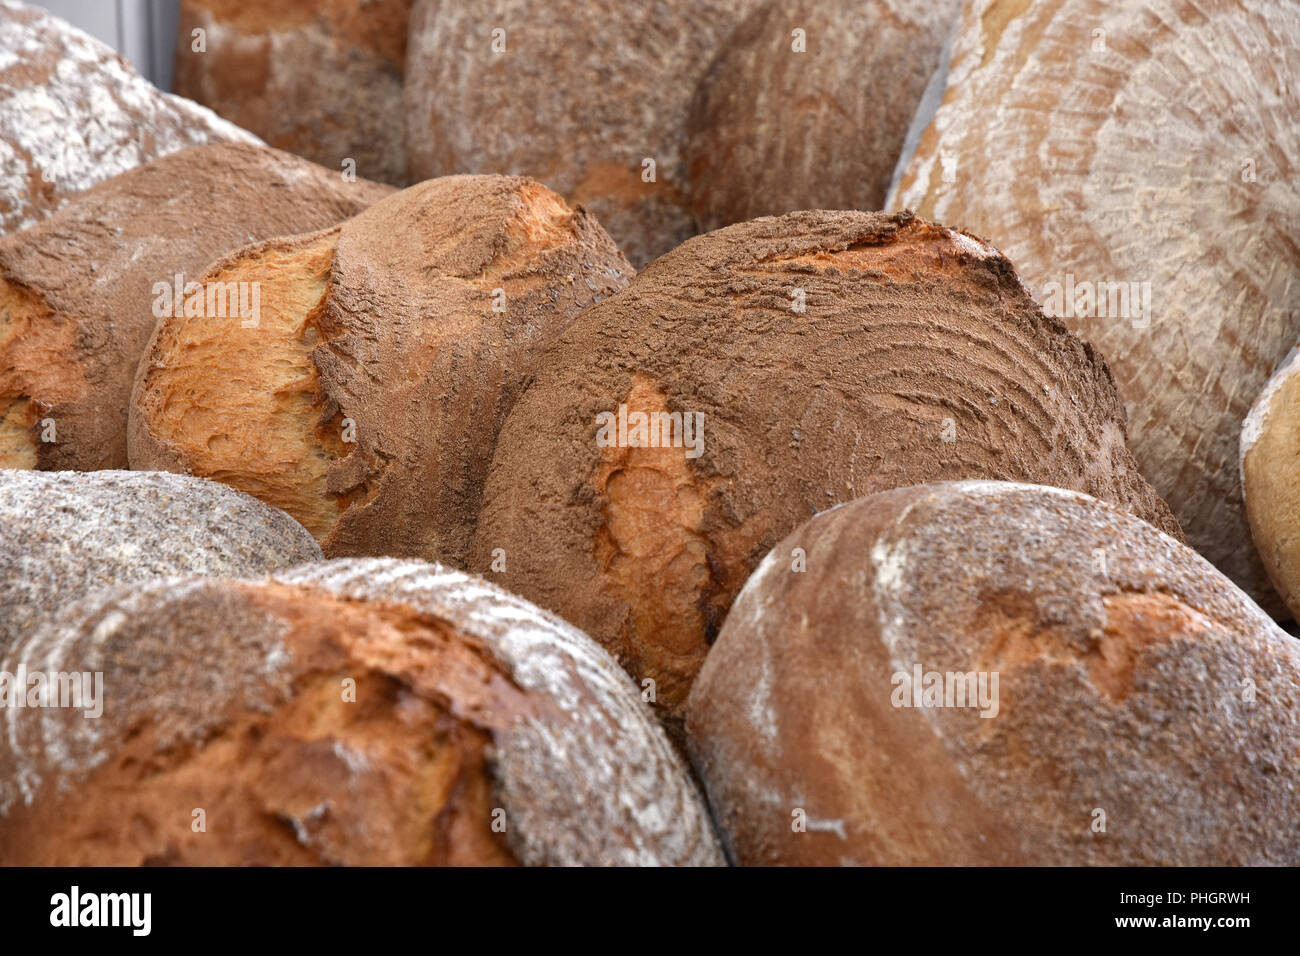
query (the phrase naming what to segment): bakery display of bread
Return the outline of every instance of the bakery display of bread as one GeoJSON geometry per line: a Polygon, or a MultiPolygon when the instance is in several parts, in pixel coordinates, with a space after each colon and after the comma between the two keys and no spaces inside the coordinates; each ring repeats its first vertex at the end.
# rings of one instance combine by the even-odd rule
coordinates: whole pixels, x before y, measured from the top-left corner
{"type": "Polygon", "coordinates": [[[202,282],[261,284],[261,320],[254,327],[235,319],[164,317],[140,365],[130,418],[130,460],[133,468],[181,471],[222,480],[289,512],[317,536],[330,556],[385,554],[462,561],[469,543],[496,434],[538,352],[559,335],[582,309],[625,286],[632,270],[595,219],[532,180],[503,176],[458,176],[432,180],[396,193],[334,229],[247,246],[213,265],[202,282]]]}
{"type": "Polygon", "coordinates": [[[956,482],[903,488],[856,500],[807,521],[773,549],[741,592],[692,691],[686,712],[690,751],[729,851],[740,864],[1013,865],[1296,865],[1300,860],[1300,645],[1198,554],[1129,514],[1077,492],[1000,482],[956,482]],[[806,572],[792,572],[789,554],[796,547],[806,552],[806,572]]]}
{"type": "Polygon", "coordinates": [[[102,181],[187,146],[213,142],[258,143],[257,138],[189,100],[157,90],[112,49],[57,17],[26,3],[3,0],[0,4],[0,236],[42,220],[74,195],[102,181]]]}
{"type": "Polygon", "coordinates": [[[1271,371],[1300,337],[1300,246],[1296,245],[1296,171],[1300,164],[1300,5],[1269,0],[1038,0],[1018,3],[979,0],[968,4],[952,49],[945,94],[902,177],[890,205],[976,231],[1007,253],[1035,296],[1108,357],[1130,416],[1130,441],[1143,472],[1170,505],[1195,548],[1271,611],[1284,613],[1250,541],[1236,464],[1242,422],[1271,371]]]}
{"type": "Polygon", "coordinates": [[[805,209],[881,209],[904,139],[960,7],[961,0],[768,0],[738,26],[699,85],[688,123],[687,158],[692,212],[701,229],[709,230],[757,217],[805,209]],[[886,75],[889,84],[863,80],[886,75]]]}
{"type": "Polygon", "coordinates": [[[1085,490],[1178,535],[1168,509],[1144,481],[1124,443],[1124,413],[1104,361],[1094,350],[1040,311],[1003,255],[973,237],[901,213],[803,212],[736,225],[688,241],[638,275],[628,289],[585,311],[538,362],[532,381],[504,422],[490,471],[469,568],[486,573],[503,552],[506,566],[492,579],[575,623],[607,647],[640,679],[654,681],[657,704],[675,718],[734,596],[767,550],[809,516],[851,498],[921,481],[973,477],[1031,481],[1085,490]]]}
{"type": "Polygon", "coordinates": [[[1240,451],[1241,478],[1245,508],[1255,546],[1270,579],[1292,615],[1300,621],[1300,347],[1296,347],[1285,359],[1260,394],[1243,424],[1240,451]]]}
{"type": "Polygon", "coordinates": [[[269,572],[321,559],[321,550],[307,531],[282,512],[223,485],[201,479],[169,474],[116,471],[51,473],[0,468],[0,651],[31,634],[38,621],[62,604],[72,604],[99,589],[179,575],[241,576],[269,572]]]}
{"type": "Polygon", "coordinates": [[[475,577],[418,561],[370,560],[323,563],[260,580],[186,579],[97,593],[3,655],[8,671],[20,660],[103,675],[103,716],[93,722],[66,708],[37,723],[0,708],[7,748],[0,750],[0,857],[15,864],[107,865],[434,864],[475,865],[718,865],[724,862],[705,805],[686,769],[627,677],[599,647],[566,623],[475,577]],[[125,814],[135,826],[114,825],[125,814]]]}
{"type": "Polygon", "coordinates": [[[254,240],[329,226],[364,209],[392,189],[365,181],[347,182],[338,174],[267,146],[217,143],[173,153],[100,184],[29,229],[0,238],[0,467],[87,470],[126,467],[127,408],[136,368],[160,314],[190,313],[218,323],[208,312],[251,322],[256,290],[194,284],[215,258],[254,240]]]}
{"type": "Polygon", "coordinates": [[[412,0],[341,0],[252,3],[241,0],[181,0],[175,60],[175,89],[278,148],[292,152],[332,169],[348,168],[360,176],[400,186],[407,185],[402,106],[407,21],[412,0]]]}

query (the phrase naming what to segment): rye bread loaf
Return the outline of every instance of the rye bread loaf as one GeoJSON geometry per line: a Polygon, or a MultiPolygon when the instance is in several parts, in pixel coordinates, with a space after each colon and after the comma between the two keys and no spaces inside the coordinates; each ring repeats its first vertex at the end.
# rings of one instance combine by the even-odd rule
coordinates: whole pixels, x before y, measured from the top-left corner
{"type": "Polygon", "coordinates": [[[98,589],[181,574],[224,576],[253,575],[321,559],[320,549],[305,529],[282,512],[218,483],[170,474],[113,471],[45,473],[0,468],[0,650],[31,633],[37,621],[98,589]]]}
{"type": "Polygon", "coordinates": [[[637,3],[603,0],[416,0],[411,16],[406,85],[406,141],[412,179],[468,172],[519,174],[534,177],[595,214],[637,269],[696,232],[690,215],[685,147],[688,114],[697,86],[721,44],[759,0],[647,0],[637,3]]]}
{"type": "Polygon", "coordinates": [[[712,229],[760,216],[805,209],[881,209],[908,129],[960,7],[960,0],[778,0],[769,0],[745,20],[726,44],[697,90],[688,128],[687,158],[692,213],[702,229],[712,229]]]}
{"type": "MultiPolygon", "coordinates": [[[[322,228],[359,212],[392,188],[364,181],[346,182],[341,175],[277,150],[247,144],[217,144],[186,149],[134,169],[88,191],[36,226],[0,239],[0,467],[87,470],[126,467],[127,408],[136,368],[161,311],[183,309],[193,290],[184,291],[214,259],[257,239],[322,228]],[[182,295],[171,293],[180,275],[182,295]]],[[[231,306],[206,286],[199,299],[225,309],[231,306]]]]}
{"type": "Polygon", "coordinates": [[[1269,381],[1244,422],[1241,439],[1240,462],[1244,502],[1255,546],[1276,590],[1295,618],[1300,621],[1300,350],[1299,346],[1292,351],[1269,381]]]}
{"type": "Polygon", "coordinates": [[[1272,370],[1300,336],[1300,246],[1295,241],[1297,169],[1300,165],[1300,5],[1269,0],[1155,0],[1151,3],[1055,0],[1027,4],[978,0],[967,7],[953,49],[943,101],[924,134],[890,204],[984,234],[1013,260],[1034,296],[1108,356],[1129,412],[1131,445],[1144,473],[1177,515],[1192,545],[1272,612],[1283,613],[1251,544],[1236,467],[1241,423],[1272,370]]]}
{"type": "Polygon", "coordinates": [[[632,674],[656,682],[656,700],[671,718],[679,708],[736,592],[771,545],[811,515],[853,497],[926,480],[979,477],[1027,480],[1087,490],[1178,534],[1168,510],[1141,477],[1125,445],[1123,413],[1103,358],[1036,307],[1005,258],[979,240],[903,214],[812,211],[742,223],[690,240],[640,273],[628,289],[587,310],[537,363],[537,372],[501,429],[468,566],[577,624],[616,654],[632,674]]]}
{"type": "Polygon", "coordinates": [[[348,864],[703,865],[723,863],[705,805],[682,762],[627,678],[598,646],[564,622],[477,578],[423,563],[369,560],[334,562],[290,571],[262,581],[191,579],[99,594],[12,650],[2,667],[103,673],[103,715],[95,721],[72,709],[0,711],[7,748],[0,749],[0,857],[13,864],[348,864]]]}
{"type": "Polygon", "coordinates": [[[513,177],[461,176],[427,181],[389,197],[336,229],[252,245],[213,265],[203,281],[261,283],[261,321],[253,328],[233,319],[163,319],[141,364],[130,416],[131,467],[189,472],[225,481],[287,511],[314,533],[329,556],[388,555],[463,561],[498,429],[536,355],[585,307],[625,286],[632,270],[597,222],[536,182],[513,177]]]}
{"type": "Polygon", "coordinates": [[[354,160],[356,174],[396,185],[407,185],[403,135],[402,93],[407,21],[411,0],[328,0],[311,4],[295,0],[251,4],[241,0],[181,0],[174,89],[263,138],[268,143],[338,171],[347,159],[354,160]]]}
{"type": "Polygon", "coordinates": [[[222,141],[257,143],[257,138],[198,105],[156,89],[112,49],[68,23],[36,7],[6,0],[0,3],[0,235],[31,225],[57,209],[68,197],[141,164],[192,145],[222,141]]]}
{"type": "Polygon", "coordinates": [[[811,519],[772,549],[739,596],[691,693],[686,716],[690,752],[733,860],[741,864],[997,865],[1297,865],[1300,850],[1300,645],[1199,555],[1131,515],[1077,492],[999,482],[958,482],[902,488],[852,502],[811,519]],[[806,572],[792,572],[791,551],[806,552],[806,572]]]}

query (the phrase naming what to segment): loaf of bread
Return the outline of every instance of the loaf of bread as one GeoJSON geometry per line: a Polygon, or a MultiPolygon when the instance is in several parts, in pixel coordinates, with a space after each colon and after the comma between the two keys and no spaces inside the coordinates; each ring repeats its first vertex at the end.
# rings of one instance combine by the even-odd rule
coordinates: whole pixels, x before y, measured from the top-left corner
{"type": "Polygon", "coordinates": [[[706,807],[682,762],[627,678],[598,646],[564,622],[477,578],[425,563],[369,560],[334,562],[290,571],[262,581],[188,579],[102,593],[74,607],[4,656],[3,670],[38,661],[45,671],[102,674],[102,717],[88,720],[78,708],[0,711],[0,828],[0,858],[11,864],[128,865],[350,864],[703,865],[723,863],[706,807]]]}
{"type": "Polygon", "coordinates": [[[77,192],[156,158],[192,145],[214,142],[258,143],[257,138],[188,100],[159,91],[111,49],[70,24],[38,8],[9,0],[0,1],[0,236],[40,221],[77,192]]]}
{"type": "Polygon", "coordinates": [[[335,229],[251,245],[212,265],[203,282],[259,282],[262,318],[254,328],[234,319],[168,318],[161,321],[139,370],[130,421],[131,467],[178,471],[219,479],[286,510],[317,536],[328,556],[385,555],[464,561],[497,432],[539,350],[556,337],[583,308],[625,286],[632,269],[596,221],[534,181],[503,176],[461,176],[431,180],[395,194],[335,229]]]}
{"type": "Polygon", "coordinates": [[[1086,490],[1178,534],[1168,510],[1142,479],[1125,445],[1123,412],[1103,359],[1035,306],[1005,258],[975,238],[904,215],[819,211],[755,220],[692,239],[641,272],[628,289],[587,310],[537,363],[537,373],[504,424],[490,471],[469,567],[577,624],[619,657],[633,675],[653,681],[656,700],[670,720],[676,714],[736,592],[771,545],[815,512],[875,491],[935,479],[982,477],[1035,481],[1086,490]]]}
{"type": "Polygon", "coordinates": [[[1073,491],[998,482],[956,482],[897,489],[852,502],[811,519],[772,549],[741,592],[692,691],[686,710],[689,747],[726,845],[739,864],[996,865],[1295,865],[1300,862],[1300,645],[1198,554],[1123,511],[1073,491]],[[791,566],[794,549],[805,555],[804,571],[791,566]]]}
{"type": "Polygon", "coordinates": [[[1255,546],[1274,586],[1294,617],[1300,621],[1300,346],[1296,346],[1264,388],[1244,423],[1241,438],[1240,463],[1244,502],[1255,546]]]}
{"type": "Polygon", "coordinates": [[[412,179],[467,172],[510,173],[534,177],[595,214],[637,269],[696,232],[689,208],[685,145],[688,115],[697,86],[720,46],[758,0],[550,0],[416,0],[411,16],[406,89],[406,142],[412,179]]]}
{"type": "Polygon", "coordinates": [[[297,154],[337,171],[350,159],[356,174],[396,185],[406,185],[402,101],[407,22],[411,0],[327,0],[323,2],[248,3],[244,0],[182,0],[175,58],[175,90],[262,137],[268,144],[297,154]]]}
{"type": "Polygon", "coordinates": [[[160,313],[217,311],[238,314],[238,301],[251,306],[256,288],[228,289],[192,285],[211,261],[249,242],[273,236],[322,228],[355,214],[392,189],[365,181],[346,182],[342,176],[280,151],[246,144],[213,144],[172,154],[98,185],[35,227],[0,238],[0,467],[89,470],[126,467],[127,405],[136,368],[160,313]]]}
{"type": "Polygon", "coordinates": [[[1143,472],[1170,504],[1194,546],[1270,611],[1284,614],[1255,553],[1243,511],[1237,464],[1241,423],[1271,371],[1300,337],[1300,247],[1295,240],[1295,174],[1300,165],[1300,5],[1269,0],[1156,0],[1146,3],[1064,0],[1018,3],[978,0],[967,6],[953,49],[945,94],[890,205],[975,230],[1005,251],[1040,302],[1103,352],[1111,363],[1130,416],[1130,440],[1143,472]]]}
{"type": "Polygon", "coordinates": [[[38,620],[98,589],[181,574],[224,576],[254,575],[321,559],[320,549],[307,531],[282,512],[223,485],[200,479],[168,474],[116,471],[51,473],[0,468],[0,651],[32,632],[38,620]]]}
{"type": "Polygon", "coordinates": [[[690,117],[687,153],[692,211],[700,227],[708,230],[760,216],[804,209],[881,209],[910,124],[960,7],[960,0],[785,0],[770,0],[748,17],[727,42],[698,89],[690,117]]]}

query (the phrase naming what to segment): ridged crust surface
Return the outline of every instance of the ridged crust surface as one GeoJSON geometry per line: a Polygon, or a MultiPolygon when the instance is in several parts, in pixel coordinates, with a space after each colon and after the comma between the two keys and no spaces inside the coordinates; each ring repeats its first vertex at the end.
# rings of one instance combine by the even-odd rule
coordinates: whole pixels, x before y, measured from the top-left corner
{"type": "Polygon", "coordinates": [[[1068,325],[1099,348],[1111,363],[1130,417],[1130,440],[1143,472],[1174,509],[1193,546],[1272,612],[1284,613],[1251,544],[1236,465],[1241,422],[1272,370],[1300,336],[1300,256],[1294,229],[1300,217],[1300,6],[1268,0],[1156,0],[1152,3],[1055,0],[1030,4],[978,1],[968,6],[953,48],[946,93],[890,203],[986,236],[1012,259],[1033,294],[1044,302],[1048,283],[1148,282],[1151,308],[1147,317],[1064,317],[1068,325]]]}
{"type": "Polygon", "coordinates": [[[42,220],[73,195],[118,174],[188,146],[213,142],[259,143],[258,138],[187,99],[159,91],[107,45],[39,8],[7,0],[0,4],[0,236],[42,220]]]}
{"type": "Polygon", "coordinates": [[[13,862],[469,864],[584,865],[719,865],[723,860],[704,804],[682,762],[622,671],[600,648],[566,623],[475,577],[418,561],[331,561],[259,581],[173,580],[140,590],[107,592],[73,609],[6,656],[5,668],[103,671],[105,691],[104,717],[94,721],[66,709],[0,711],[0,851],[13,862]],[[206,808],[207,831],[191,829],[193,807],[206,808]],[[353,702],[340,694],[349,677],[355,682],[353,702]],[[134,826],[106,826],[126,811],[134,826]]]}
{"type": "Polygon", "coordinates": [[[690,750],[728,847],[738,864],[1043,865],[1297,865],[1300,847],[1300,645],[1200,556],[1128,514],[1076,492],[999,482],[958,482],[902,488],[858,500],[811,519],[772,550],[742,591],[692,692],[686,715],[690,750]],[[984,718],[979,707],[897,706],[895,673],[913,674],[916,667],[942,674],[998,675],[996,713],[984,718]],[[793,573],[790,556],[795,547],[806,550],[806,572],[793,573]]]}
{"type": "Polygon", "coordinates": [[[1028,480],[1077,488],[1113,501],[1177,535],[1168,510],[1141,478],[1124,443],[1123,412],[1102,358],[1034,305],[1005,258],[976,239],[900,214],[807,211],[733,226],[689,241],[642,272],[628,289],[587,310],[539,361],[534,377],[502,428],[468,565],[528,598],[574,622],[616,654],[634,675],[657,681],[657,701],[671,714],[679,707],[735,594],[770,546],[809,516],[855,496],[927,480],[976,477],[1028,480]],[[704,415],[701,455],[687,458],[686,447],[597,447],[598,416],[622,405],[633,411],[704,415]],[[492,565],[504,550],[506,570],[492,565]]]}

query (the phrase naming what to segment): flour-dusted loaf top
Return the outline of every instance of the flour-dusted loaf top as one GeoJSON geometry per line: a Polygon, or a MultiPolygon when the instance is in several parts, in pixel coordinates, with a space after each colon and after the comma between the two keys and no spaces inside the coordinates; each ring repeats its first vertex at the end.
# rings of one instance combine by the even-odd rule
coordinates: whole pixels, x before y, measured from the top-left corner
{"type": "Polygon", "coordinates": [[[1038,309],[1001,253],[973,237],[904,214],[818,211],[754,220],[690,240],[642,271],[627,289],[586,310],[537,362],[533,378],[505,421],[490,470],[468,567],[501,572],[496,581],[573,622],[617,654],[635,675],[657,681],[657,702],[671,714],[678,708],[736,593],[768,548],[809,516],[853,497],[921,481],[965,477],[1025,480],[1076,488],[1107,499],[1177,534],[1167,508],[1142,479],[1124,442],[1124,413],[1102,357],[1038,309]],[[655,418],[655,433],[635,431],[633,414],[655,418]]]}
{"type": "Polygon", "coordinates": [[[1300,336],[1300,246],[1296,242],[1296,171],[1300,166],[1300,5],[1269,0],[1153,0],[1148,3],[1065,0],[1018,3],[978,0],[967,5],[952,50],[946,90],[889,206],[962,226],[985,236],[1008,255],[1037,299],[1108,357],[1130,416],[1130,440],[1143,472],[1173,509],[1193,546],[1271,611],[1283,613],[1249,539],[1236,463],[1241,424],[1268,376],[1300,336]]]}
{"type": "Polygon", "coordinates": [[[808,521],[773,548],[741,592],[691,693],[686,720],[690,750],[724,838],[740,864],[1011,865],[1296,865],[1300,857],[1300,645],[1198,554],[1129,514],[1077,492],[1002,482],[956,482],[897,489],[847,503],[808,521]]]}
{"type": "Polygon", "coordinates": [[[418,561],[336,561],[253,581],[185,579],[99,595],[13,649],[3,666],[103,672],[103,716],[92,720],[71,709],[0,712],[9,749],[0,752],[0,847],[7,861],[32,863],[333,864],[717,865],[723,861],[705,805],[683,764],[632,684],[607,655],[570,625],[479,579],[418,561]],[[205,810],[206,832],[192,829],[194,808],[205,810]],[[141,826],[107,826],[125,812],[141,826]]]}
{"type": "Polygon", "coordinates": [[[252,575],[320,559],[320,550],[306,530],[282,512],[223,485],[200,479],[162,473],[106,471],[87,473],[0,469],[0,649],[28,634],[38,620],[100,588],[180,574],[213,575],[252,575]]]}
{"type": "Polygon", "coordinates": [[[31,225],[58,208],[68,197],[148,161],[192,145],[211,142],[259,143],[258,138],[188,100],[159,91],[110,48],[68,23],[36,7],[6,0],[0,3],[0,235],[31,225]]]}
{"type": "Polygon", "coordinates": [[[192,309],[200,321],[219,322],[208,310],[245,321],[241,308],[251,313],[257,287],[194,286],[210,262],[247,243],[269,237],[322,228],[352,216],[393,189],[363,180],[346,181],[342,175],[281,151],[255,145],[224,143],[189,148],[130,170],[73,199],[51,217],[29,229],[0,238],[0,466],[82,470],[126,467],[127,408],[136,368],[159,316],[192,309]]]}

